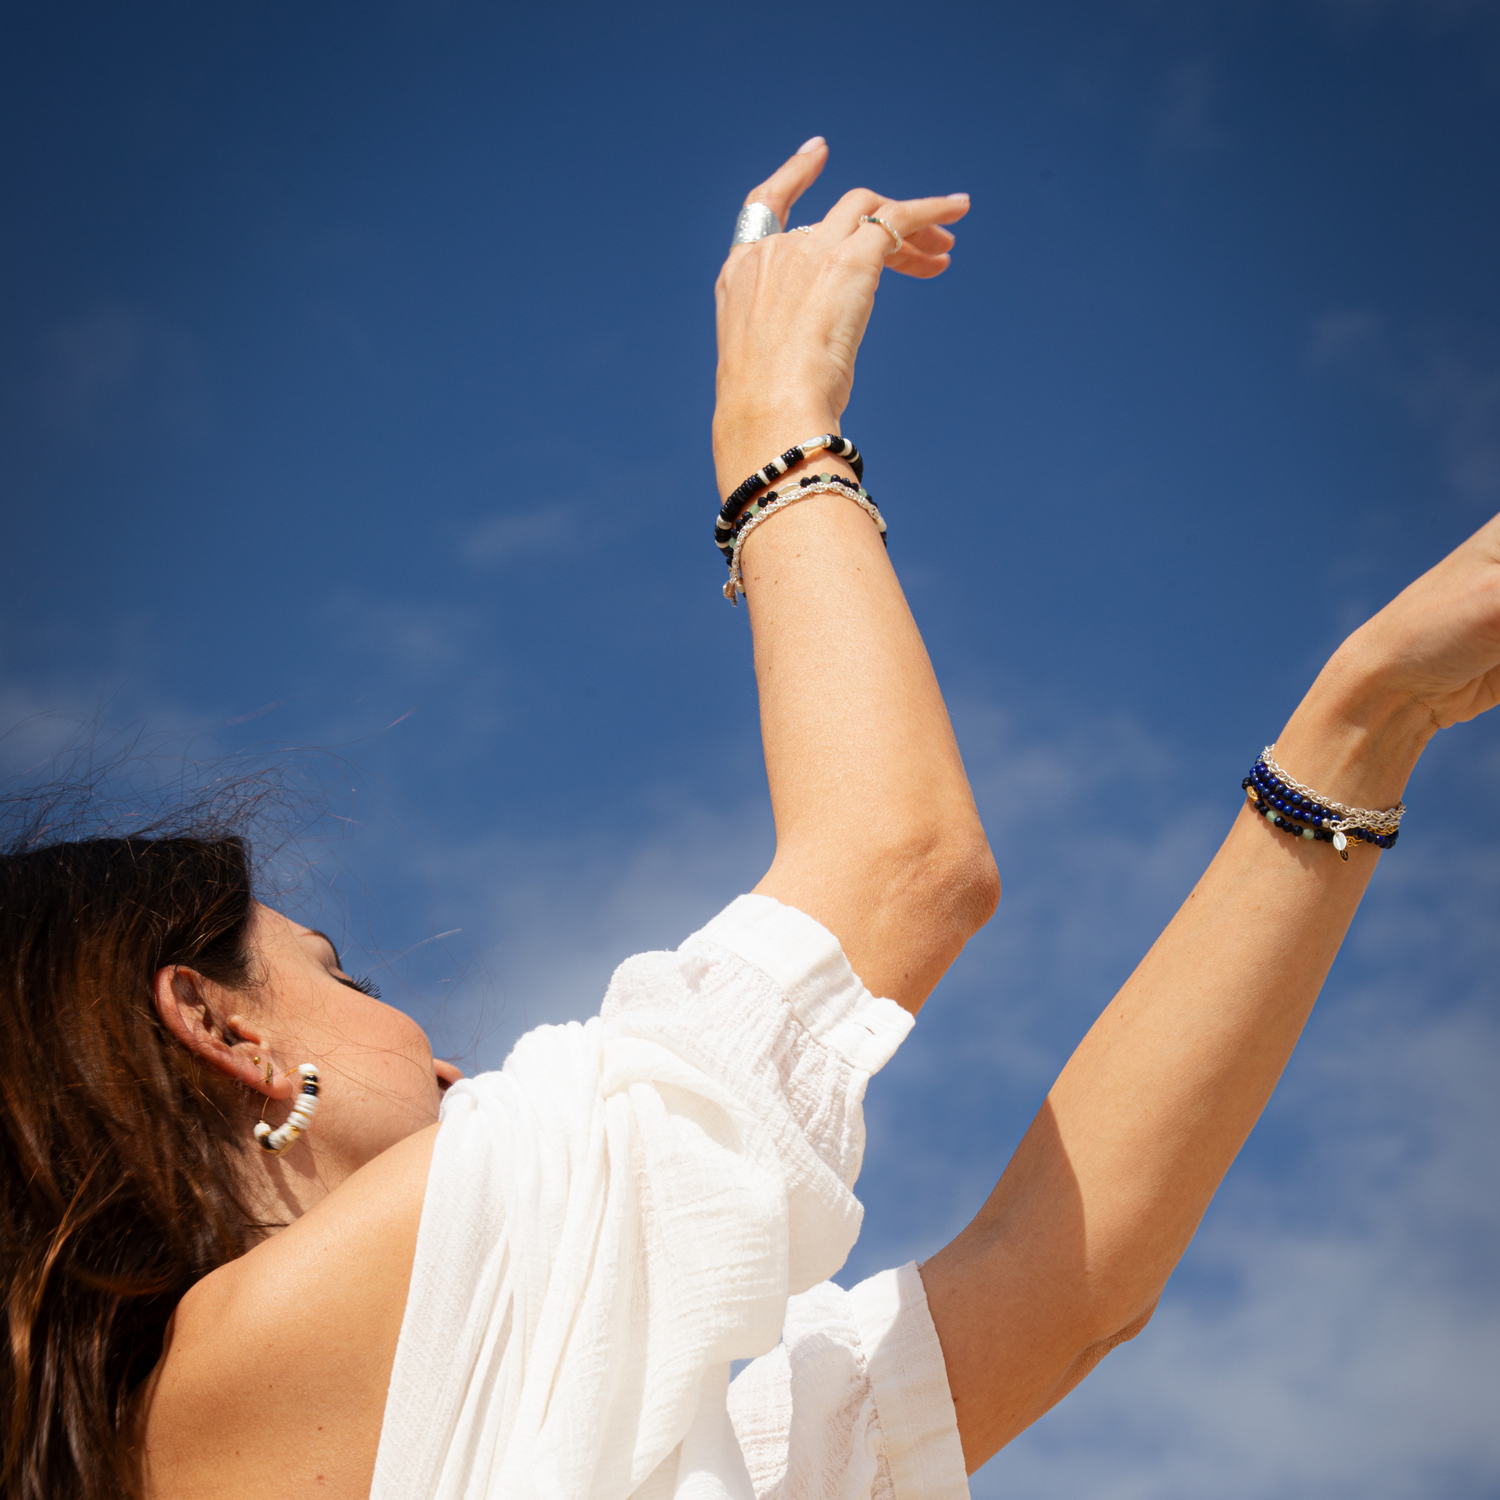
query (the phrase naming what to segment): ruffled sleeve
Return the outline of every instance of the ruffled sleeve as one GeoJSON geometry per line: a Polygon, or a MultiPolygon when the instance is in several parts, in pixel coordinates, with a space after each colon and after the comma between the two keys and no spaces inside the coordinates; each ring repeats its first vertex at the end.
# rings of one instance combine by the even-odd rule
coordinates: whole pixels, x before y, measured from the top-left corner
{"type": "Polygon", "coordinates": [[[675,1497],[749,1500],[754,1491],[727,1408],[729,1364],[775,1347],[791,1297],[815,1287],[841,1267],[858,1233],[862,1210],[852,1191],[864,1150],[864,1086],[908,1032],[912,1018],[859,984],[832,935],[807,916],[765,897],[744,896],[675,952],[639,954],[617,969],[599,1016],[583,1025],[541,1028],[521,1040],[500,1072],[465,1081],[448,1091],[434,1154],[372,1491],[375,1500],[675,1497]]]}
{"type": "Polygon", "coordinates": [[[967,1500],[969,1493],[961,1443],[941,1349],[916,1264],[910,1263],[864,1281],[848,1292],[829,1282],[790,1300],[782,1344],[744,1369],[730,1386],[728,1407],[757,1500],[788,1500],[809,1495],[825,1500],[967,1500]]]}

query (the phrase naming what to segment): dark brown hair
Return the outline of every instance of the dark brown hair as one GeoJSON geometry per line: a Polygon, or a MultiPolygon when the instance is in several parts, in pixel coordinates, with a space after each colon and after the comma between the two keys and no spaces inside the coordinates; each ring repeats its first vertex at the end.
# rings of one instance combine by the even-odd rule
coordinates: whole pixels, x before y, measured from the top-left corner
{"type": "Polygon", "coordinates": [[[160,967],[182,963],[231,988],[249,983],[247,933],[253,910],[251,866],[245,840],[210,829],[169,835],[87,838],[41,845],[31,838],[0,855],[0,1258],[7,1338],[0,1360],[0,1493],[7,1500],[112,1500],[140,1494],[142,1482],[132,1397],[160,1356],[164,1328],[177,1302],[196,1281],[249,1248],[258,1236],[241,1188],[243,1143],[234,1127],[241,1090],[168,1036],[155,1010],[151,980],[160,967]]]}

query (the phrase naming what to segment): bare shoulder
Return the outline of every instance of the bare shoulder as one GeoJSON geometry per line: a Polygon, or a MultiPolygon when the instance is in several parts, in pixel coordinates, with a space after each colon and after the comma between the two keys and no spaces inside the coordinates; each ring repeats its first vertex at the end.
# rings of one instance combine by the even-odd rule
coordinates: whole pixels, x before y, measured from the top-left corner
{"type": "Polygon", "coordinates": [[[368,1497],[392,1366],[409,1284],[436,1126],[432,1126],[400,1143],[359,1171],[297,1222],[196,1285],[178,1305],[164,1355],[147,1396],[144,1433],[150,1500],[231,1500],[305,1491],[324,1497],[368,1497]]]}

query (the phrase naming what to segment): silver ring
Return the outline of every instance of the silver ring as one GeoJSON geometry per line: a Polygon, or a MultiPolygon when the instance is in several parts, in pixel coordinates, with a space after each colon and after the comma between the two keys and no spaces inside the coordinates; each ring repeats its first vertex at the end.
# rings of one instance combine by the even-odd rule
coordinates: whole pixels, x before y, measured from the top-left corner
{"type": "Polygon", "coordinates": [[[899,253],[903,244],[902,236],[884,219],[876,215],[860,215],[860,222],[875,224],[882,228],[894,241],[894,246],[892,250],[887,252],[887,256],[899,253]]]}
{"type": "Polygon", "coordinates": [[[814,226],[810,225],[804,225],[802,226],[797,226],[789,232],[809,234],[813,232],[814,226]]]}
{"type": "Polygon", "coordinates": [[[760,202],[751,202],[744,206],[737,217],[731,247],[756,242],[764,238],[783,232],[783,226],[778,217],[770,207],[760,202]]]}

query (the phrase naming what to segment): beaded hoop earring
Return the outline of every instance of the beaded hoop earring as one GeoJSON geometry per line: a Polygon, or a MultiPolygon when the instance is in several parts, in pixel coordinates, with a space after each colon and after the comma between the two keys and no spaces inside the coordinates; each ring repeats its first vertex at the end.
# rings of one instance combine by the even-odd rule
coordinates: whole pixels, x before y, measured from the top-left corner
{"type": "Polygon", "coordinates": [[[263,1119],[254,1126],[254,1138],[267,1154],[280,1155],[292,1145],[311,1125],[316,1110],[319,1092],[318,1071],[314,1065],[305,1062],[296,1070],[301,1079],[301,1088],[294,1102],[290,1115],[283,1125],[273,1130],[263,1119]]]}

